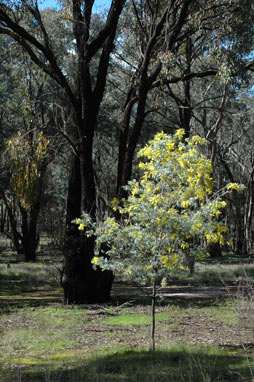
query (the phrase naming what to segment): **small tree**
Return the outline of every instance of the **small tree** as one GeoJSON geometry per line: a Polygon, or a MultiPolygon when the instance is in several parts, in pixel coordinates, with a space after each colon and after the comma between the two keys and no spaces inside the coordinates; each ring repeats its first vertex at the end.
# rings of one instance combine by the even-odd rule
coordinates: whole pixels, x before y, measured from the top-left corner
{"type": "Polygon", "coordinates": [[[180,129],[172,136],[161,133],[157,134],[153,140],[139,152],[139,156],[146,159],[138,166],[144,171],[140,181],[132,180],[126,187],[129,197],[120,202],[113,200],[113,208],[121,218],[107,217],[105,221],[94,224],[86,213],[81,218],[76,220],[80,230],[85,229],[86,235],[95,235],[97,243],[107,243],[108,249],[104,257],[97,256],[92,259],[94,266],[119,272],[133,280],[145,284],[152,283],[152,311],[151,348],[155,349],[155,309],[157,286],[165,285],[172,271],[182,269],[190,263],[205,256],[206,243],[217,242],[224,244],[224,233],[228,230],[217,218],[227,203],[221,197],[231,189],[238,189],[242,187],[231,182],[222,192],[213,193],[212,164],[200,151],[199,146],[207,142],[198,136],[194,136],[190,139],[183,139],[184,130],[180,129]]]}
{"type": "Polygon", "coordinates": [[[36,251],[39,241],[39,236],[37,230],[38,217],[40,212],[42,200],[44,178],[47,166],[49,162],[48,151],[50,140],[40,132],[31,131],[23,136],[20,132],[15,136],[9,139],[5,143],[6,150],[3,155],[3,160],[9,168],[10,176],[10,187],[14,192],[17,199],[21,217],[21,232],[19,232],[18,226],[18,222],[13,213],[12,209],[5,192],[0,190],[1,196],[5,202],[12,231],[13,239],[17,252],[24,253],[26,261],[34,261],[36,258],[36,251]]]}

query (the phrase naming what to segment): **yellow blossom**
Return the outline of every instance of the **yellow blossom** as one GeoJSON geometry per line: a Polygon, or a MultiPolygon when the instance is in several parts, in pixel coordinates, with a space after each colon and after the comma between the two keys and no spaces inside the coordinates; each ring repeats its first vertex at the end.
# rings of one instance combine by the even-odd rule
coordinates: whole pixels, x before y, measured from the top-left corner
{"type": "Polygon", "coordinates": [[[243,185],[235,183],[229,183],[227,186],[227,190],[234,190],[241,191],[243,189],[243,185]]]}
{"type": "Polygon", "coordinates": [[[181,246],[182,249],[188,249],[190,247],[189,243],[182,243],[181,246]]]}
{"type": "Polygon", "coordinates": [[[182,140],[185,134],[185,130],[183,129],[178,129],[175,134],[176,137],[180,139],[178,140],[182,140]]]}
{"type": "Polygon", "coordinates": [[[78,229],[80,230],[84,230],[85,226],[83,222],[80,222],[79,225],[78,229]]]}
{"type": "Polygon", "coordinates": [[[190,201],[187,201],[185,200],[181,202],[181,206],[184,208],[186,208],[190,207],[191,204],[190,201]]]}
{"type": "Polygon", "coordinates": [[[99,262],[99,257],[95,256],[94,256],[91,262],[93,264],[97,265],[99,262]]]}

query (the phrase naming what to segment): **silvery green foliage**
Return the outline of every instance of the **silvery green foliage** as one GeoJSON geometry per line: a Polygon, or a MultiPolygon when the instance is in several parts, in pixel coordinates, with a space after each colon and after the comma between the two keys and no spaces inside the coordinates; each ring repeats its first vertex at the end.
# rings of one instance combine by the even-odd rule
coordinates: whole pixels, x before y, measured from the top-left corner
{"type": "Polygon", "coordinates": [[[106,243],[108,248],[104,256],[95,256],[92,261],[95,266],[114,271],[132,279],[139,283],[164,282],[172,272],[184,269],[189,260],[202,259],[207,255],[205,250],[207,243],[214,242],[224,243],[224,236],[228,229],[217,219],[226,203],[221,197],[232,189],[241,189],[240,185],[231,183],[224,189],[217,193],[213,192],[212,166],[211,161],[201,154],[199,146],[207,142],[197,136],[183,140],[184,132],[181,128],[172,136],[161,133],[157,134],[153,140],[139,152],[139,156],[146,159],[138,165],[143,169],[143,174],[140,180],[132,180],[125,188],[129,195],[127,199],[122,201],[113,200],[112,205],[113,209],[120,218],[109,217],[103,221],[98,223],[93,222],[88,214],[83,214],[81,218],[76,220],[80,230],[85,230],[86,236],[95,235],[97,243],[106,243]]]}

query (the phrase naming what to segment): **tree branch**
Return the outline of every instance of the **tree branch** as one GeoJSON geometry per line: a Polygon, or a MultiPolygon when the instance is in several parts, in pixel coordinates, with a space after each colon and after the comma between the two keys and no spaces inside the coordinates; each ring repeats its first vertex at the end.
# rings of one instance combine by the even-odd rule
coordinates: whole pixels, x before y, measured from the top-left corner
{"type": "Polygon", "coordinates": [[[88,49],[88,53],[87,58],[89,62],[91,59],[98,51],[103,45],[108,36],[111,34],[112,29],[115,29],[117,25],[119,17],[121,13],[126,0],[112,0],[111,6],[108,15],[106,22],[103,28],[90,44],[87,48],[88,49]]]}
{"type": "MultiPolygon", "coordinates": [[[[61,70],[57,64],[57,61],[53,52],[49,45],[47,46],[42,45],[41,43],[24,28],[12,20],[0,6],[0,34],[4,34],[8,35],[22,46],[29,55],[34,63],[39,66],[42,70],[56,80],[60,86],[66,90],[71,101],[74,106],[75,103],[75,98],[73,93],[64,75],[61,70]],[[46,63],[41,60],[32,48],[33,47],[39,50],[43,55],[46,60],[46,63]]],[[[45,37],[47,40],[47,33],[45,37]]]]}

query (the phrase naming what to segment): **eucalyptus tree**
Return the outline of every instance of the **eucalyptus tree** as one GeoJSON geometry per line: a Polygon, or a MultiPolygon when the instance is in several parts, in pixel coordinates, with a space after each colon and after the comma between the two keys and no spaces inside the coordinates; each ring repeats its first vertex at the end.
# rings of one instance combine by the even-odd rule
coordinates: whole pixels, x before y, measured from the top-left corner
{"type": "MultiPolygon", "coordinates": [[[[19,1],[13,2],[5,1],[0,4],[0,33],[7,35],[23,47],[35,64],[45,73],[51,77],[64,92],[72,109],[72,130],[69,140],[76,155],[75,156],[69,183],[69,194],[67,206],[67,213],[68,225],[71,226],[72,219],[80,215],[82,210],[89,212],[94,219],[96,215],[96,194],[93,164],[93,144],[98,114],[104,93],[110,56],[113,49],[117,25],[125,2],[124,0],[113,0],[104,23],[95,35],[91,35],[91,19],[94,0],[82,1],[72,0],[71,5],[71,17],[65,9],[61,14],[65,17],[64,23],[71,22],[73,38],[75,45],[74,49],[75,55],[73,65],[75,69],[73,77],[68,76],[54,48],[54,36],[46,25],[46,19],[41,15],[37,2],[19,1]],[[31,34],[23,23],[24,15],[30,18],[36,27],[37,34],[31,34]],[[94,79],[91,78],[91,65],[95,58],[98,63],[94,79]]],[[[66,280],[64,286],[66,300],[77,303],[108,299],[112,281],[112,275],[93,271],[90,261],[94,253],[94,237],[79,241],[78,247],[74,248],[74,243],[69,244],[69,250],[66,250],[66,280]]]]}

